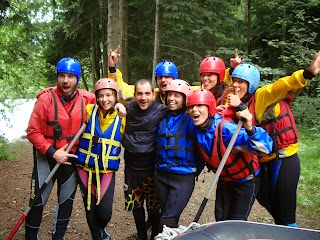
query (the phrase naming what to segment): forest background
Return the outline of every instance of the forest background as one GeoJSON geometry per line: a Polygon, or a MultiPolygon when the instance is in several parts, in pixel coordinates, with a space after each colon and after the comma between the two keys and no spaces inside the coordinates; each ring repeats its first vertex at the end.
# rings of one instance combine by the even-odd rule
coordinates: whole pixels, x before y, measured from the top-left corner
{"type": "MultiPolygon", "coordinates": [[[[124,80],[131,84],[142,78],[154,79],[153,69],[160,60],[169,60],[174,62],[179,70],[179,77],[194,85],[200,85],[199,68],[201,60],[207,56],[217,56],[223,59],[228,67],[235,48],[239,50],[239,56],[258,66],[261,73],[261,86],[284,76],[291,75],[295,70],[307,68],[316,52],[320,50],[320,4],[319,0],[204,0],[72,0],[0,0],[0,94],[0,103],[9,108],[13,108],[18,99],[33,99],[42,88],[54,85],[56,81],[55,66],[61,57],[69,56],[78,59],[82,65],[83,74],[79,86],[91,91],[94,84],[99,78],[106,76],[108,64],[107,59],[108,50],[120,46],[121,59],[117,66],[122,71],[124,80]]],[[[300,133],[300,151],[303,158],[301,178],[299,184],[299,206],[306,206],[311,217],[320,217],[320,194],[317,190],[320,186],[320,148],[318,139],[320,135],[320,76],[316,76],[291,105],[300,133]]],[[[0,128],[0,160],[9,159],[9,149],[3,141],[0,128]]],[[[0,109],[0,120],[11,124],[2,108],[0,109]]]]}

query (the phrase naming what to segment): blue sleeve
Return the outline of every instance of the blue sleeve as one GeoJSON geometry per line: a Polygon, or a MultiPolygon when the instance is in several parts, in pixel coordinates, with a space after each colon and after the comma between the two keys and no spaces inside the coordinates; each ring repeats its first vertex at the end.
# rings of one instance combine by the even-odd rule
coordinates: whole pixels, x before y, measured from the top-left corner
{"type": "Polygon", "coordinates": [[[211,156],[212,155],[213,145],[215,134],[216,127],[219,121],[220,122],[222,120],[222,116],[216,114],[214,117],[214,119],[213,123],[209,128],[205,129],[201,129],[197,126],[195,126],[195,134],[197,142],[198,142],[207,154],[209,156],[211,156]]]}
{"type": "MultiPolygon", "coordinates": [[[[270,153],[272,151],[272,147],[273,143],[272,139],[264,129],[260,127],[252,126],[255,128],[255,132],[253,135],[249,136],[246,131],[244,127],[242,127],[240,131],[234,144],[234,148],[236,148],[243,151],[249,151],[253,153],[254,154],[261,155],[270,153]]],[[[223,140],[226,147],[227,147],[237,127],[237,124],[233,122],[225,122],[223,126],[222,133],[223,140]]]]}

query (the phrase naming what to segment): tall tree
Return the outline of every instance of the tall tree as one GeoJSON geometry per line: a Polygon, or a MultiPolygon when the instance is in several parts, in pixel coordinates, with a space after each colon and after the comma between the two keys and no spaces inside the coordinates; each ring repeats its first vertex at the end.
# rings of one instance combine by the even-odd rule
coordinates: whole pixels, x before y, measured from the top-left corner
{"type": "MultiPolygon", "coordinates": [[[[161,0],[156,0],[156,5],[155,24],[154,45],[154,50],[153,65],[153,69],[155,69],[156,65],[159,60],[160,55],[160,51],[161,33],[161,21],[162,17],[161,0]]],[[[153,86],[156,86],[155,77],[155,73],[156,72],[152,71],[152,80],[153,86]]]]}
{"type": "MultiPolygon", "coordinates": [[[[122,56],[119,61],[119,66],[121,69],[124,78],[127,78],[128,72],[128,4],[127,0],[119,0],[119,32],[120,30],[119,44],[121,47],[121,54],[122,56]]],[[[127,83],[129,81],[126,79],[127,83]]]]}
{"type": "Polygon", "coordinates": [[[119,1],[117,0],[108,0],[108,32],[107,30],[108,37],[107,41],[108,47],[107,49],[114,49],[120,44],[121,44],[120,38],[119,19],[119,1]]]}
{"type": "Polygon", "coordinates": [[[110,35],[114,34],[113,28],[111,28],[111,17],[117,17],[112,14],[114,14],[112,1],[110,0],[109,1],[105,0],[99,0],[100,10],[101,33],[102,37],[101,36],[102,44],[102,59],[103,59],[102,63],[103,73],[103,77],[107,77],[108,75],[108,56],[110,41],[111,43],[110,35]]]}

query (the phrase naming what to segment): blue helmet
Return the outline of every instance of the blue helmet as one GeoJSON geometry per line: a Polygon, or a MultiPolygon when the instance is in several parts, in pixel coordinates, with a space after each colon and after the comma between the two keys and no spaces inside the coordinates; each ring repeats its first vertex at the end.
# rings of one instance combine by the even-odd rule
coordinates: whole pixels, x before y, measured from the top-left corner
{"type": "Polygon", "coordinates": [[[62,58],[58,63],[56,69],[57,74],[61,72],[66,73],[73,74],[77,76],[77,83],[79,83],[81,75],[81,66],[79,62],[75,59],[74,58],[66,57],[67,58],[62,58]]]}
{"type": "Polygon", "coordinates": [[[164,60],[158,63],[155,69],[155,76],[170,76],[177,80],[178,77],[178,70],[175,64],[172,62],[164,60]]]}
{"type": "Polygon", "coordinates": [[[249,94],[253,94],[257,89],[259,87],[260,75],[259,71],[256,66],[249,64],[239,64],[233,71],[231,77],[239,78],[244,80],[248,82],[248,92],[249,94]]]}

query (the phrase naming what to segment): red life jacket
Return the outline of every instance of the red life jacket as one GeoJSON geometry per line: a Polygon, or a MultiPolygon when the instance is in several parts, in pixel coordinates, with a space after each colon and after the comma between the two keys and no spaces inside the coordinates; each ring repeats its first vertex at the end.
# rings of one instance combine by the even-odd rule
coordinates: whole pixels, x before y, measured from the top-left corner
{"type": "Polygon", "coordinates": [[[273,152],[277,153],[278,149],[282,149],[287,147],[290,145],[298,142],[298,133],[295,121],[293,116],[292,111],[288,103],[292,100],[290,99],[283,100],[277,104],[280,104],[280,114],[275,118],[273,108],[268,114],[264,116],[262,122],[258,122],[255,113],[254,105],[255,101],[255,95],[248,101],[248,107],[253,116],[253,124],[256,126],[260,126],[264,128],[269,134],[272,138],[274,143],[273,152]]]}
{"type": "MultiPolygon", "coordinates": [[[[57,87],[49,88],[49,94],[52,100],[50,105],[48,107],[47,125],[44,129],[44,135],[47,140],[52,144],[55,149],[58,149],[62,147],[66,144],[71,142],[74,137],[79,130],[86,117],[85,107],[87,103],[84,99],[82,91],[78,90],[77,94],[71,102],[71,106],[68,113],[65,109],[57,93],[57,87]]],[[[77,142],[71,150],[73,152],[75,152],[78,143],[77,142]]]]}
{"type": "MultiPolygon", "coordinates": [[[[231,181],[243,179],[255,173],[259,169],[258,157],[254,155],[245,152],[241,152],[234,154],[231,152],[228,157],[220,176],[224,181],[231,181]]],[[[209,165],[213,167],[213,170],[215,173],[225,153],[227,148],[224,144],[222,137],[222,128],[224,123],[228,121],[234,121],[230,118],[226,118],[224,117],[218,124],[216,128],[214,141],[211,158],[207,155],[203,148],[199,144],[200,153],[202,157],[209,165]]]]}
{"type": "Polygon", "coordinates": [[[231,87],[227,89],[225,89],[225,90],[219,98],[217,99],[216,104],[217,106],[222,105],[226,104],[225,103],[225,101],[224,101],[227,95],[231,93],[233,90],[233,88],[231,87]]]}

